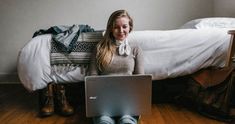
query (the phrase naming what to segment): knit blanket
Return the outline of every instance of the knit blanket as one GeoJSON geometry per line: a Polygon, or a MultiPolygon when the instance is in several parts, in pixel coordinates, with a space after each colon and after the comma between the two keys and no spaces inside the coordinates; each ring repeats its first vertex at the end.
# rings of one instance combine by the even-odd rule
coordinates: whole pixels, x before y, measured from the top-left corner
{"type": "Polygon", "coordinates": [[[96,31],[94,32],[90,32],[82,33],[79,37],[73,48],[70,53],[67,53],[65,49],[59,45],[54,41],[51,42],[51,48],[50,59],[50,63],[52,66],[55,65],[69,66],[78,65],[88,65],[90,61],[90,57],[92,53],[92,52],[96,45],[102,38],[102,32],[100,31],[96,31]]]}

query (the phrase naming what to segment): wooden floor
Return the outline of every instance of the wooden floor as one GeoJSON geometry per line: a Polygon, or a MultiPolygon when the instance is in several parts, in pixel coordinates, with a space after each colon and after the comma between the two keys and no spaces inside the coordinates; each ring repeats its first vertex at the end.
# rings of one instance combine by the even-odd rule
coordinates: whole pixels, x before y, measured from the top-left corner
{"type": "MultiPolygon", "coordinates": [[[[86,118],[85,115],[84,105],[84,101],[77,99],[77,103],[72,103],[76,110],[76,112],[73,116],[67,117],[63,117],[56,114],[50,117],[44,118],[40,118],[38,115],[38,93],[30,93],[25,90],[20,84],[0,84],[0,124],[91,124],[92,122],[90,118],[86,118]]],[[[225,122],[218,121],[210,119],[199,114],[195,112],[182,107],[178,107],[174,105],[170,104],[153,104],[152,109],[152,114],[150,115],[141,116],[140,124],[224,124],[225,122]]],[[[78,91],[78,96],[80,96],[79,93],[78,91]]]]}

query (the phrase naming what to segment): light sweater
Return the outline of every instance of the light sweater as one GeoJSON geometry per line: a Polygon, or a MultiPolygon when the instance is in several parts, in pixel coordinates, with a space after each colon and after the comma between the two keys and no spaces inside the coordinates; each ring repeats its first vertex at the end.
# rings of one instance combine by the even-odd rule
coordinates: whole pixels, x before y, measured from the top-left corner
{"type": "Polygon", "coordinates": [[[89,68],[88,75],[127,75],[140,74],[144,74],[144,66],[142,50],[137,44],[130,43],[131,51],[130,55],[126,56],[119,55],[118,50],[118,45],[110,63],[102,72],[99,71],[96,64],[96,60],[95,55],[96,57],[96,51],[93,53],[90,64],[89,68]]]}

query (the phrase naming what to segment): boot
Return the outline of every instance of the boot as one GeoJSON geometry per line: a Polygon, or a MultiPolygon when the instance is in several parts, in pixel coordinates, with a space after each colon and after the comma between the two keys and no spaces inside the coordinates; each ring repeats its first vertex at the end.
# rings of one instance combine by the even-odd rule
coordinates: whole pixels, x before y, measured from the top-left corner
{"type": "Polygon", "coordinates": [[[49,116],[53,114],[54,114],[54,107],[53,92],[53,84],[51,83],[49,84],[48,84],[46,88],[42,90],[41,89],[39,101],[40,103],[40,114],[42,117],[49,116]]]}
{"type": "Polygon", "coordinates": [[[61,115],[68,116],[73,114],[74,113],[74,109],[73,108],[69,103],[67,100],[65,93],[65,87],[63,85],[59,84],[58,83],[55,87],[57,88],[55,88],[56,94],[56,98],[57,102],[56,100],[57,107],[56,107],[61,115]]]}

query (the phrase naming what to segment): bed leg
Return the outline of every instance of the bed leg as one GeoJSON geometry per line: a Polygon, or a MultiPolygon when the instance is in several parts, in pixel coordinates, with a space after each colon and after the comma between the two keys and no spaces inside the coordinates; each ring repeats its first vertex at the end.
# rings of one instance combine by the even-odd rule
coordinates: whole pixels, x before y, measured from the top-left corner
{"type": "Polygon", "coordinates": [[[232,66],[233,59],[234,57],[233,58],[235,51],[235,42],[234,44],[235,40],[235,37],[234,39],[235,35],[235,30],[229,30],[228,33],[229,34],[231,35],[230,42],[230,43],[227,56],[226,61],[225,67],[229,67],[232,66]]]}

